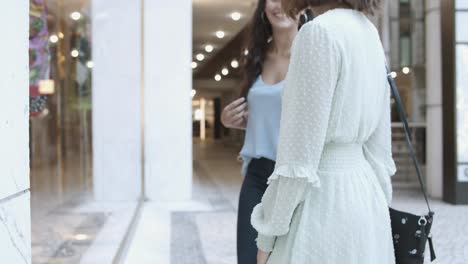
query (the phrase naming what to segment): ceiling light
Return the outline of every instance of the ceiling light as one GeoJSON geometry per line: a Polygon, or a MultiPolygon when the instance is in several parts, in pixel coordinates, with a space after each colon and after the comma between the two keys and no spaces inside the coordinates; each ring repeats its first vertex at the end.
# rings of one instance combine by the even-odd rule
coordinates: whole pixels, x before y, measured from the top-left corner
{"type": "Polygon", "coordinates": [[[225,37],[225,32],[223,31],[217,31],[216,34],[217,38],[221,39],[225,37]]]}
{"type": "Polygon", "coordinates": [[[50,94],[48,95],[54,94],[55,89],[55,85],[54,80],[40,80],[39,83],[38,87],[39,93],[44,95],[45,94],[50,94]]]}
{"type": "Polygon", "coordinates": [[[198,61],[202,61],[206,58],[205,57],[204,55],[200,53],[201,54],[197,54],[196,57],[196,58],[198,61]]]}
{"type": "Polygon", "coordinates": [[[86,64],[87,67],[91,69],[92,67],[93,69],[94,65],[93,61],[88,61],[86,64]]]}
{"type": "Polygon", "coordinates": [[[51,43],[57,43],[59,39],[59,37],[57,35],[53,34],[52,34],[49,39],[51,43]]]}
{"type": "Polygon", "coordinates": [[[224,75],[225,76],[229,74],[229,70],[227,68],[223,68],[221,72],[223,76],[224,75]]]}
{"type": "Polygon", "coordinates": [[[79,56],[79,51],[75,49],[74,48],[71,52],[71,56],[75,58],[79,56]]]}
{"type": "Polygon", "coordinates": [[[232,14],[231,12],[231,16],[232,20],[236,21],[240,20],[242,16],[241,13],[237,12],[233,12],[232,14]]]}
{"type": "Polygon", "coordinates": [[[231,65],[232,68],[238,68],[239,66],[239,62],[236,60],[232,60],[231,65]]]}
{"type": "Polygon", "coordinates": [[[246,57],[249,53],[249,50],[247,49],[244,50],[244,54],[246,57]]]}
{"type": "Polygon", "coordinates": [[[76,21],[80,19],[81,18],[81,14],[80,12],[76,12],[76,11],[70,14],[71,19],[75,20],[76,21]]]}
{"type": "Polygon", "coordinates": [[[404,67],[403,66],[402,71],[404,74],[409,74],[410,72],[410,68],[408,67],[404,67]]]}
{"type": "Polygon", "coordinates": [[[391,72],[390,74],[393,79],[395,79],[397,77],[397,73],[395,72],[391,72]]]}
{"type": "Polygon", "coordinates": [[[64,34],[61,32],[59,32],[58,35],[60,39],[63,39],[64,38],[64,34]]]}
{"type": "Polygon", "coordinates": [[[196,94],[198,92],[194,89],[192,89],[191,91],[191,95],[192,99],[196,94]]]}
{"type": "Polygon", "coordinates": [[[220,74],[216,74],[214,78],[217,82],[221,81],[222,77],[220,74]]]}
{"type": "Polygon", "coordinates": [[[84,234],[76,234],[74,238],[79,241],[87,240],[88,239],[88,235],[84,234]]]}
{"type": "Polygon", "coordinates": [[[205,46],[205,50],[206,52],[211,53],[214,49],[214,47],[213,46],[208,44],[208,45],[205,46]]]}
{"type": "Polygon", "coordinates": [[[200,109],[196,109],[194,112],[194,118],[197,122],[198,121],[202,120],[203,116],[203,111],[200,109]]]}
{"type": "Polygon", "coordinates": [[[191,63],[192,70],[193,69],[194,69],[198,67],[198,63],[194,61],[194,62],[191,63]]]}

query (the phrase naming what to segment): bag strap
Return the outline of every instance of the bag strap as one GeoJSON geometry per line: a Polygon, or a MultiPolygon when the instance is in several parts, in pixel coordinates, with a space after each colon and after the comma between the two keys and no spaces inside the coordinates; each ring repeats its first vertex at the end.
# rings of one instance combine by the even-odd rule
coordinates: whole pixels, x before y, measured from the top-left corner
{"type": "Polygon", "coordinates": [[[404,127],[406,140],[416,171],[422,193],[423,193],[430,217],[434,214],[430,206],[428,196],[425,189],[425,185],[422,176],[422,174],[419,163],[417,159],[415,151],[412,143],[411,142],[411,135],[409,125],[406,116],[407,116],[397,87],[387,67],[387,77],[397,108],[399,115],[404,127]]]}

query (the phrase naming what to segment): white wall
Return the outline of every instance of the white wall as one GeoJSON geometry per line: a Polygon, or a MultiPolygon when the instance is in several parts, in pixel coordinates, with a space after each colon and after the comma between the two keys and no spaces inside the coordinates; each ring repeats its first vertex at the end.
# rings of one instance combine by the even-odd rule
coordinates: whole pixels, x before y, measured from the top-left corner
{"type": "Polygon", "coordinates": [[[2,31],[2,42],[0,50],[0,89],[2,101],[0,113],[0,263],[31,263],[31,243],[29,177],[29,128],[29,104],[28,61],[29,17],[29,0],[23,0],[9,1],[2,5],[2,14],[0,18],[0,25],[4,25],[2,31]]]}
{"type": "Polygon", "coordinates": [[[426,0],[426,64],[427,102],[427,134],[426,138],[427,152],[427,187],[430,195],[437,198],[442,198],[443,190],[443,136],[442,129],[443,125],[442,120],[442,86],[441,35],[440,0],[426,0]]]}
{"type": "Polygon", "coordinates": [[[141,181],[141,113],[140,108],[141,66],[141,51],[140,16],[141,10],[140,1],[118,0],[92,0],[93,59],[94,63],[93,76],[93,126],[94,192],[97,200],[136,200],[140,197],[141,181]]]}
{"type": "Polygon", "coordinates": [[[152,200],[163,201],[179,201],[189,199],[191,195],[192,177],[192,151],[191,98],[190,93],[192,85],[191,53],[192,33],[192,0],[145,0],[145,89],[145,132],[146,164],[145,168],[147,197],[152,200]]]}

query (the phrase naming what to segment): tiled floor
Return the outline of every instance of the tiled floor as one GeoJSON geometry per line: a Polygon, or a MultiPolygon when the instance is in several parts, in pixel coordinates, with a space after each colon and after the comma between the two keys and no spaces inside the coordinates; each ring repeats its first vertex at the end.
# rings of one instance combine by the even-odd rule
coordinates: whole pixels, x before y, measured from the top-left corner
{"type": "Polygon", "coordinates": [[[34,221],[32,225],[32,251],[34,264],[78,264],[99,263],[104,264],[112,262],[125,235],[136,207],[136,203],[102,203],[89,200],[73,200],[73,203],[65,203],[38,216],[34,217],[34,221]]]}
{"type": "Polygon", "coordinates": [[[78,182],[68,181],[66,185],[60,183],[68,178],[73,179],[69,174],[76,173],[75,168],[68,168],[65,177],[60,177],[47,167],[43,169],[36,166],[32,173],[31,189],[32,225],[32,264],[68,264],[89,263],[104,264],[112,262],[125,235],[132,218],[137,202],[104,203],[95,201],[83,185],[78,182]]]}
{"type": "MultiPolygon", "coordinates": [[[[217,144],[205,143],[196,143],[194,149],[194,200],[185,204],[168,204],[148,203],[144,208],[138,228],[126,259],[127,264],[165,263],[178,264],[236,264],[235,228],[238,193],[242,179],[239,175],[240,165],[236,160],[238,149],[217,144]]],[[[433,208],[436,214],[433,230],[433,235],[438,258],[434,263],[439,264],[468,264],[468,206],[454,206],[438,201],[433,201],[433,208]]],[[[424,204],[421,196],[416,190],[400,188],[394,191],[394,207],[416,213],[424,213],[424,204]]]]}

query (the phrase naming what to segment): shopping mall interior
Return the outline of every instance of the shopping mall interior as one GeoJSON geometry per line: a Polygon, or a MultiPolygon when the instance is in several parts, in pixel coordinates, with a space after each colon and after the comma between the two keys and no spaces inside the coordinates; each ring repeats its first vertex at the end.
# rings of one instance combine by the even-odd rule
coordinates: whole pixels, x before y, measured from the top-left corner
{"type": "MultiPolygon", "coordinates": [[[[188,63],[179,66],[182,76],[189,71],[191,87],[181,91],[191,102],[191,106],[181,110],[191,114],[190,131],[177,131],[173,124],[179,120],[172,111],[163,111],[172,102],[162,93],[152,92],[158,89],[178,89],[169,82],[160,83],[153,79],[151,71],[161,69],[152,51],[153,44],[170,41],[172,37],[159,28],[154,29],[156,37],[146,38],[137,34],[151,29],[152,14],[138,16],[126,27],[114,26],[107,21],[118,11],[110,2],[95,0],[30,0],[29,62],[30,106],[29,125],[32,263],[38,264],[107,263],[171,263],[175,264],[236,263],[236,226],[239,191],[242,181],[239,153],[244,141],[244,131],[225,128],[221,122],[221,112],[225,106],[240,96],[243,57],[249,53],[244,44],[248,24],[257,4],[257,0],[200,0],[145,3],[128,9],[128,16],[160,7],[163,13],[167,7],[167,28],[190,19],[190,25],[182,34],[191,34],[191,59],[182,58],[188,63]],[[191,152],[187,159],[193,169],[186,176],[190,199],[171,201],[155,198],[165,190],[166,181],[144,182],[152,173],[166,174],[167,170],[158,171],[158,166],[147,167],[143,162],[166,155],[171,143],[191,152]],[[130,172],[122,164],[127,162],[115,157],[124,157],[137,165],[131,168],[127,196],[125,188],[113,191],[112,186],[126,186],[119,174],[130,172]],[[177,142],[179,133],[191,133],[191,146],[177,142]],[[157,112],[158,122],[152,123],[141,112],[157,112]],[[130,103],[145,99],[144,106],[130,103]],[[120,37],[115,43],[110,39],[114,34],[120,37]],[[160,135],[157,129],[170,131],[160,135]],[[152,143],[166,141],[167,146],[152,143]],[[107,55],[105,70],[102,60],[107,55]],[[128,81],[130,75],[135,76],[134,81],[128,81]],[[118,147],[115,142],[126,142],[118,147]],[[136,94],[127,90],[142,91],[136,94]],[[140,129],[147,125],[151,130],[140,129]]],[[[440,1],[410,0],[390,0],[379,16],[372,19],[380,33],[394,79],[399,87],[409,117],[413,143],[425,174],[434,209],[437,213],[433,235],[439,258],[435,263],[459,264],[468,263],[468,209],[467,205],[468,158],[468,126],[468,96],[468,75],[457,75],[457,118],[458,133],[453,138],[459,142],[456,164],[466,177],[443,178],[442,153],[447,153],[447,141],[442,140],[442,124],[449,113],[441,105],[441,88],[434,90],[434,82],[445,81],[443,72],[434,75],[434,47],[440,55],[442,48],[430,42],[438,31],[430,29],[435,18],[440,20],[440,1]],[[451,196],[446,193],[456,190],[465,194],[451,196]]],[[[401,123],[394,105],[392,109],[392,128],[393,154],[399,172],[393,177],[394,207],[423,213],[425,208],[401,123]]],[[[468,24],[468,1],[457,0],[455,6],[460,33],[456,33],[457,59],[455,64],[460,72],[468,72],[468,34],[464,25],[468,24]]],[[[122,1],[115,1],[123,15],[117,19],[126,19],[122,1]]],[[[178,167],[177,161],[168,166],[178,167]]]]}

